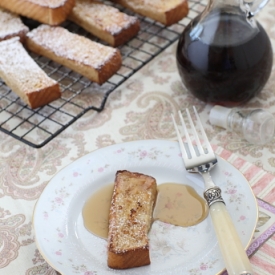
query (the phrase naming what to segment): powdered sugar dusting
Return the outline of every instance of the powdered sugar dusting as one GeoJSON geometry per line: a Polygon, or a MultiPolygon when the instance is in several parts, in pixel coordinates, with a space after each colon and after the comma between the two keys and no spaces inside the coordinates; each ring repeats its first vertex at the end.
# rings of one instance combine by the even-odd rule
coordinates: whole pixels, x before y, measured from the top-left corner
{"type": "Polygon", "coordinates": [[[65,29],[61,27],[53,27],[46,25],[41,25],[41,26],[33,30],[26,35],[31,39],[37,44],[53,52],[58,56],[71,60],[73,60],[79,63],[93,67],[96,69],[100,69],[117,51],[117,49],[99,44],[99,43],[94,42],[89,39],[79,35],[71,33],[65,29]]]}
{"type": "Polygon", "coordinates": [[[155,183],[153,178],[144,176],[135,176],[131,178],[130,172],[124,171],[122,172],[129,174],[127,179],[124,175],[116,175],[120,179],[115,183],[114,193],[111,204],[109,226],[108,242],[117,253],[130,249],[141,248],[148,249],[148,239],[147,234],[151,224],[151,218],[153,206],[156,194],[153,187],[155,183]]]}
{"type": "Polygon", "coordinates": [[[77,16],[86,18],[87,22],[93,25],[114,35],[120,33],[123,29],[127,29],[133,24],[135,24],[138,20],[136,17],[127,15],[127,14],[121,12],[117,9],[111,6],[96,2],[92,2],[87,0],[77,0],[73,11],[77,16]]]}
{"type": "Polygon", "coordinates": [[[23,24],[19,16],[16,15],[4,10],[0,9],[0,40],[1,40],[8,36],[18,35],[21,32],[28,32],[28,27],[23,24]]]}
{"type": "Polygon", "coordinates": [[[41,6],[52,8],[57,8],[63,6],[67,0],[26,0],[28,1],[41,6]]]}
{"type": "Polygon", "coordinates": [[[16,37],[11,39],[0,42],[0,53],[1,51],[0,60],[0,75],[4,80],[6,75],[8,78],[13,77],[13,81],[21,92],[25,93],[32,92],[47,87],[56,83],[53,79],[49,78],[46,74],[35,62],[29,55],[20,42],[18,37],[16,37]]]}
{"type": "MultiPolygon", "coordinates": [[[[111,214],[116,215],[119,217],[114,220],[110,220],[109,228],[110,236],[113,232],[117,232],[113,236],[113,243],[115,243],[115,247],[117,251],[122,251],[131,247],[142,247],[148,245],[147,232],[148,227],[147,223],[148,219],[148,214],[140,210],[136,218],[132,220],[127,213],[127,211],[124,206],[125,205],[125,193],[119,194],[116,198],[115,204],[111,209],[111,214]],[[121,204],[123,207],[120,208],[121,204]]],[[[130,196],[129,199],[131,199],[133,203],[132,209],[135,211],[136,205],[134,205],[136,201],[142,202],[142,196],[135,195],[137,196],[130,196]]],[[[143,209],[149,208],[145,206],[149,202],[143,202],[143,209]]]]}

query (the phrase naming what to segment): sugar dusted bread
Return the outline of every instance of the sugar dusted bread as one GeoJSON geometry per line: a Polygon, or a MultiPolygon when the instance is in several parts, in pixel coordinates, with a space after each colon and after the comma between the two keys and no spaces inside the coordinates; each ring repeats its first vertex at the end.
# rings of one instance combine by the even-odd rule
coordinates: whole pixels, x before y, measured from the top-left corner
{"type": "Polygon", "coordinates": [[[1,7],[10,11],[27,17],[38,21],[44,23],[51,25],[57,25],[66,20],[67,16],[71,11],[75,3],[75,0],[0,0],[0,7],[1,7]]]}
{"type": "Polygon", "coordinates": [[[188,14],[189,9],[187,0],[111,0],[135,12],[148,17],[161,23],[167,26],[171,25],[177,22],[183,18],[188,14]]]}
{"type": "Polygon", "coordinates": [[[123,44],[138,33],[140,28],[140,24],[137,17],[131,16],[121,12],[116,8],[98,1],[94,0],[76,0],[75,6],[69,16],[69,19],[82,27],[89,32],[111,45],[115,47],[123,44]]]}
{"type": "Polygon", "coordinates": [[[18,36],[10,39],[0,42],[0,77],[17,95],[33,109],[44,105],[60,97],[61,95],[59,84],[54,80],[48,77],[45,72],[41,69],[29,55],[20,42],[18,36]]]}
{"type": "Polygon", "coordinates": [[[54,61],[63,65],[97,83],[102,84],[116,72],[120,68],[122,60],[119,50],[111,47],[94,42],[87,38],[70,32],[62,27],[54,27],[46,25],[42,25],[35,29],[34,29],[27,34],[26,43],[27,48],[36,53],[45,56],[54,61]]]}
{"type": "Polygon", "coordinates": [[[11,13],[0,8],[0,41],[1,41],[17,36],[19,37],[21,42],[23,42],[25,38],[26,34],[29,30],[29,28],[23,24],[19,16],[15,14],[11,13]]]}
{"type": "Polygon", "coordinates": [[[108,248],[108,267],[116,269],[124,269],[146,265],[150,264],[149,249],[149,241],[147,235],[152,223],[152,213],[157,194],[157,188],[156,181],[153,177],[138,173],[135,173],[123,170],[116,173],[115,184],[111,204],[109,219],[108,248]]]}

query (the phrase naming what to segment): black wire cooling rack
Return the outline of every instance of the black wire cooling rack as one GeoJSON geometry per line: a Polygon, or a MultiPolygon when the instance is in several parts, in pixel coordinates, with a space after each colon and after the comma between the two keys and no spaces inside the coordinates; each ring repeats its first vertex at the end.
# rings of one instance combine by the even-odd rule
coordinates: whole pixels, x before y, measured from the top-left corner
{"type": "MultiPolygon", "coordinates": [[[[128,10],[116,5],[117,8],[128,14],[137,16],[140,19],[141,27],[139,34],[124,45],[119,48],[121,52],[123,61],[121,69],[105,83],[101,86],[95,83],[91,82],[86,78],[44,57],[30,53],[33,58],[50,77],[58,81],[62,90],[62,94],[61,98],[43,107],[34,110],[30,108],[14,93],[0,80],[0,130],[5,133],[35,148],[41,148],[88,111],[92,109],[98,112],[103,110],[107,99],[111,92],[112,92],[128,78],[170,45],[177,40],[186,25],[197,15],[202,11],[205,6],[204,1],[189,0],[189,15],[178,23],[171,26],[167,27],[146,17],[139,16],[128,10]]],[[[72,22],[66,22],[62,25],[72,32],[78,33],[98,42],[105,43],[97,39],[72,22]]],[[[30,28],[34,27],[29,24],[30,28]]]]}

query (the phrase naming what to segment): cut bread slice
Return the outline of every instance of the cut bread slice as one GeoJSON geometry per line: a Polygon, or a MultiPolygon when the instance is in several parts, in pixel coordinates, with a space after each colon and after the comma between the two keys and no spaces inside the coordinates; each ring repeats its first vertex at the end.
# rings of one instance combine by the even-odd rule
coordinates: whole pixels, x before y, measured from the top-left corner
{"type": "Polygon", "coordinates": [[[123,269],[147,265],[150,264],[149,247],[149,240],[147,235],[152,223],[152,213],[157,194],[157,188],[156,181],[153,177],[138,173],[135,173],[123,170],[116,173],[115,184],[111,204],[109,219],[108,248],[108,266],[115,269],[123,269]]]}
{"type": "Polygon", "coordinates": [[[116,8],[98,1],[92,0],[76,0],[76,4],[69,16],[70,20],[79,25],[87,31],[104,41],[105,41],[112,46],[116,47],[123,44],[133,37],[139,32],[140,26],[139,21],[137,17],[131,16],[121,12],[116,8]]]}
{"type": "Polygon", "coordinates": [[[33,109],[40,107],[56,99],[60,98],[61,94],[59,84],[54,80],[47,76],[45,72],[41,69],[29,55],[19,40],[19,37],[15,37],[10,39],[0,42],[0,77],[19,97],[33,109]]]}
{"type": "Polygon", "coordinates": [[[34,29],[27,34],[26,44],[27,48],[36,53],[45,56],[54,61],[65,66],[78,73],[99,84],[103,83],[115,73],[121,66],[122,60],[119,50],[114,48],[97,43],[89,39],[71,32],[62,27],[55,27],[46,25],[42,25],[35,29],[34,29]]]}
{"type": "Polygon", "coordinates": [[[10,11],[27,17],[38,21],[44,23],[51,25],[57,25],[65,21],[68,15],[71,11],[75,3],[75,0],[17,0],[0,0],[0,7],[1,7],[10,11]]]}
{"type": "Polygon", "coordinates": [[[187,0],[157,0],[152,1],[148,0],[111,0],[141,15],[146,16],[163,24],[167,26],[171,25],[179,21],[187,15],[189,10],[187,0]]]}

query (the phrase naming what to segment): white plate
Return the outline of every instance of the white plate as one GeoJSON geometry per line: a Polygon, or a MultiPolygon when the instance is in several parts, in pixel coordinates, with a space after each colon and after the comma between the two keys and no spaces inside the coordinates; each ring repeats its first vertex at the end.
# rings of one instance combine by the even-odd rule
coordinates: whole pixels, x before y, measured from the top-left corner
{"type": "MultiPolygon", "coordinates": [[[[209,217],[199,224],[195,226],[184,228],[170,225],[159,222],[154,223],[150,232],[150,251],[151,265],[127,270],[113,270],[107,267],[107,252],[106,241],[88,232],[83,225],[82,214],[82,207],[91,194],[104,185],[114,182],[115,171],[126,169],[133,172],[139,172],[150,175],[156,178],[158,184],[169,182],[189,184],[201,195],[203,194],[203,182],[200,176],[188,174],[184,167],[177,142],[158,140],[146,140],[119,144],[100,149],[84,156],[66,167],[53,177],[41,195],[36,205],[33,221],[37,245],[41,253],[49,264],[56,270],[65,275],[75,274],[90,275],[121,274],[126,275],[151,274],[212,275],[217,274],[224,269],[224,264],[209,217]]],[[[258,211],[255,197],[247,181],[239,171],[223,159],[218,158],[218,164],[211,172],[214,181],[221,187],[228,210],[238,231],[244,246],[248,247],[257,223],[258,211]]]]}

